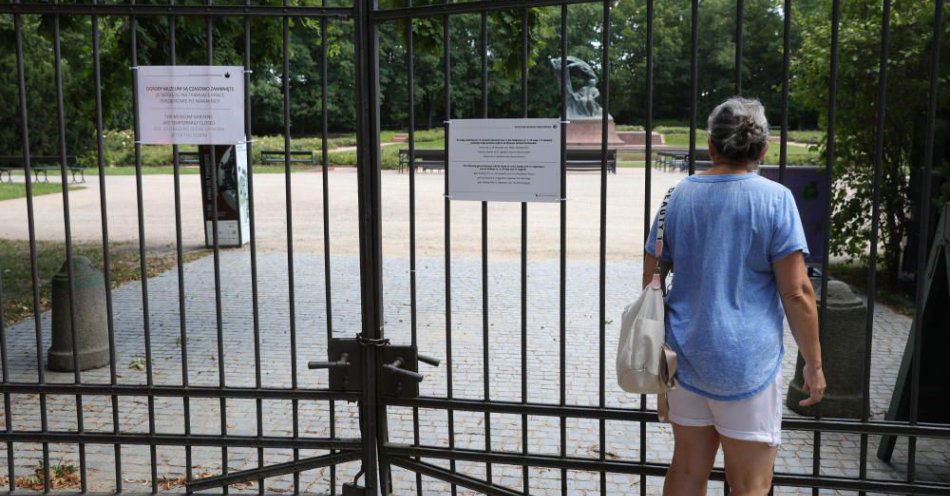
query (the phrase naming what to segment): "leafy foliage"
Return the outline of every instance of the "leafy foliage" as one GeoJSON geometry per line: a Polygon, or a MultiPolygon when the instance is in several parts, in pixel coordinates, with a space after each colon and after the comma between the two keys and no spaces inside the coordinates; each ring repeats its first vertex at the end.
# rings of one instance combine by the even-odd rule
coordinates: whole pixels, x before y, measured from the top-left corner
{"type": "MultiPolygon", "coordinates": [[[[871,231],[872,193],[877,135],[880,35],[882,12],[881,2],[873,0],[854,0],[842,3],[842,21],[840,27],[840,63],[838,80],[834,188],[831,240],[831,253],[863,259],[867,257],[871,231]]],[[[928,103],[933,11],[931,2],[894,1],[891,17],[880,189],[880,237],[888,283],[892,287],[896,284],[901,260],[902,246],[911,221],[911,178],[917,177],[921,166],[923,139],[926,129],[925,115],[928,103]]],[[[802,47],[794,61],[795,73],[794,98],[823,115],[829,99],[830,22],[819,9],[803,19],[804,31],[802,47]]],[[[948,101],[945,83],[943,102],[948,101]]],[[[824,153],[827,149],[827,142],[821,146],[824,153]]]]}

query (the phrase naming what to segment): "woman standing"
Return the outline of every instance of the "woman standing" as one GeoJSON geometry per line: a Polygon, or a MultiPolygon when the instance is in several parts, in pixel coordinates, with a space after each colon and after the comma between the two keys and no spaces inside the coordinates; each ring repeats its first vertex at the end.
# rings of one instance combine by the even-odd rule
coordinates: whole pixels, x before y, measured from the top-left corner
{"type": "MultiPolygon", "coordinates": [[[[664,495],[679,496],[705,495],[708,478],[720,445],[724,452],[726,477],[734,496],[765,495],[770,491],[775,455],[781,440],[782,396],[783,316],[787,318],[805,363],[803,384],[810,397],[801,403],[808,406],[820,402],[826,386],[821,363],[815,295],[803,262],[808,249],[794,198],[788,189],[753,172],[755,165],[766,153],[769,126],[760,102],[736,97],[716,106],[708,118],[710,169],[682,180],[676,187],[667,208],[664,247],[659,263],[676,271],[667,300],[666,341],[678,355],[677,388],[660,398],[660,413],[672,421],[675,441],[673,460],[665,481],[664,495]]],[[[654,254],[657,226],[655,221],[646,248],[643,284],[648,285],[658,261],[654,254]]]]}

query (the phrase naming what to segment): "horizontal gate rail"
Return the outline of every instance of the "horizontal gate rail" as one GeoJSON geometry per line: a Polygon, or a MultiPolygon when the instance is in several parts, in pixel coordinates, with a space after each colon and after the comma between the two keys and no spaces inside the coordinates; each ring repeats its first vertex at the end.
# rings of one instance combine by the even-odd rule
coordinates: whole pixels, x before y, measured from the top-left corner
{"type": "Polygon", "coordinates": [[[601,0],[482,0],[460,3],[431,5],[425,6],[385,9],[373,11],[370,18],[374,21],[382,21],[406,18],[433,17],[452,15],[478,13],[485,13],[495,11],[577,4],[594,3],[601,0]]]}
{"type": "Polygon", "coordinates": [[[39,443],[130,444],[134,445],[167,446],[247,447],[354,450],[360,448],[359,439],[307,438],[299,438],[264,436],[254,436],[182,434],[118,433],[107,432],[43,431],[14,431],[10,432],[0,432],[0,442],[39,443]]]}
{"type": "Polygon", "coordinates": [[[42,384],[34,383],[0,383],[0,393],[25,394],[72,394],[95,395],[138,396],[205,398],[225,398],[302,400],[325,401],[329,400],[358,401],[359,393],[316,389],[247,388],[241,387],[195,386],[150,386],[146,385],[49,383],[42,384]]]}
{"type": "Polygon", "coordinates": [[[262,479],[266,477],[274,477],[329,466],[359,460],[361,456],[361,451],[342,451],[342,452],[325,455],[297,461],[292,461],[274,465],[236,472],[220,476],[203,478],[187,484],[187,490],[192,491],[197,491],[262,479]]]}
{"type": "Polygon", "coordinates": [[[352,17],[352,9],[335,7],[248,6],[222,5],[201,6],[195,5],[143,5],[139,4],[125,5],[101,4],[65,4],[22,3],[0,5],[0,13],[9,14],[54,14],[71,15],[164,16],[186,16],[217,17],[224,16],[303,17],[323,17],[347,19],[352,17]]]}
{"type": "Polygon", "coordinates": [[[459,486],[468,488],[490,496],[520,496],[526,493],[519,492],[454,472],[438,466],[399,456],[395,456],[389,459],[393,465],[425,475],[459,486]]]}
{"type": "MultiPolygon", "coordinates": [[[[538,416],[624,421],[658,422],[656,411],[647,410],[573,405],[564,406],[553,404],[439,398],[435,397],[420,397],[413,399],[386,398],[385,403],[390,406],[413,407],[428,409],[443,409],[474,412],[487,412],[501,414],[523,414],[538,416]]],[[[909,422],[878,420],[861,421],[857,420],[835,419],[790,418],[785,417],[782,426],[783,430],[813,431],[905,436],[917,436],[931,438],[950,439],[950,428],[943,424],[919,423],[913,424],[909,422]]]]}
{"type": "MultiPolygon", "coordinates": [[[[415,457],[444,459],[458,461],[489,462],[507,465],[556,468],[571,470],[627,474],[645,474],[649,476],[663,477],[667,473],[668,465],[664,463],[644,463],[633,461],[612,461],[565,456],[534,454],[525,455],[521,453],[496,451],[470,450],[466,449],[386,444],[387,453],[392,456],[395,464],[402,463],[403,457],[415,457]]],[[[907,494],[919,494],[950,495],[950,485],[919,481],[914,483],[869,479],[780,473],[776,473],[773,481],[776,486],[817,487],[828,489],[853,490],[866,490],[907,494]]],[[[724,469],[717,468],[712,471],[711,480],[725,481],[724,469]]]]}

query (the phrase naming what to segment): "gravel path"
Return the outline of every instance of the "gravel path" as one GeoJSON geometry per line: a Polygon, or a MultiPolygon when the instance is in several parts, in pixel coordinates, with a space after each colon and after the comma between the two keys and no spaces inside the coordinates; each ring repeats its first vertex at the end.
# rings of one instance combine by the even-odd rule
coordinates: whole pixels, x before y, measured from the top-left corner
{"type": "MultiPolygon", "coordinates": [[[[641,257],[645,169],[624,167],[607,180],[607,256],[611,261],[641,257]]],[[[567,208],[567,253],[570,260],[596,260],[599,252],[600,175],[596,173],[572,173],[568,175],[567,208]]],[[[292,174],[293,240],[295,251],[323,253],[322,175],[318,171],[292,174]]],[[[352,168],[337,168],[329,174],[331,254],[358,255],[357,176],[352,168]]],[[[416,174],[416,209],[417,255],[441,258],[444,244],[444,175],[437,173],[416,174]]],[[[283,174],[257,174],[254,179],[258,247],[263,250],[285,250],[287,245],[285,181],[283,174]]],[[[146,244],[155,249],[165,249],[175,242],[173,177],[169,175],[147,175],[142,177],[146,244]]],[[[382,183],[384,254],[388,256],[409,256],[409,175],[385,171],[382,183]]],[[[138,241],[135,176],[106,176],[110,239],[116,241],[138,241]]],[[[489,246],[491,258],[516,259],[520,256],[521,204],[492,202],[489,206],[489,246]]],[[[531,259],[559,257],[558,204],[530,204],[528,210],[528,241],[531,259]]],[[[91,177],[83,190],[69,192],[72,239],[97,242],[101,240],[98,179],[91,177]]],[[[479,257],[481,252],[480,226],[481,210],[479,202],[452,202],[453,255],[479,257]]],[[[182,227],[186,247],[199,247],[203,242],[199,175],[182,175],[181,179],[182,227]]],[[[63,212],[61,195],[45,195],[34,198],[38,240],[63,240],[63,212]]],[[[0,239],[28,239],[26,205],[24,198],[0,202],[0,239]]],[[[654,209],[668,188],[684,175],[654,171],[652,196],[654,209]]]]}

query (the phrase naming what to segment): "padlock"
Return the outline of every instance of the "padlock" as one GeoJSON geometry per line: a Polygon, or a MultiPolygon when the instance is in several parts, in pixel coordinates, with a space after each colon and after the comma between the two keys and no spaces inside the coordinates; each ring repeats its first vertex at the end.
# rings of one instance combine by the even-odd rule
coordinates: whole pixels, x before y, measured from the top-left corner
{"type": "Polygon", "coordinates": [[[343,493],[342,491],[343,496],[368,496],[369,493],[367,491],[364,487],[360,486],[354,482],[348,482],[343,484],[343,493]]]}

